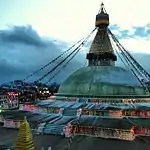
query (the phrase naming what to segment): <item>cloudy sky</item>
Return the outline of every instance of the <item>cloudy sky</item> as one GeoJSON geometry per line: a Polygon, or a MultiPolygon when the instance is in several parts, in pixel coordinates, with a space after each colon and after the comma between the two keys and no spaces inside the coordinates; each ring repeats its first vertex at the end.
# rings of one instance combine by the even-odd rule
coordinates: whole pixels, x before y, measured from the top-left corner
{"type": "MultiPolygon", "coordinates": [[[[94,28],[95,16],[99,9],[101,1],[99,0],[36,0],[0,0],[0,71],[0,83],[17,79],[21,79],[41,66],[46,63],[66,49],[70,44],[78,40],[88,34],[94,28]]],[[[150,4],[149,0],[135,1],[137,0],[103,0],[106,9],[110,16],[111,30],[119,39],[125,48],[134,53],[135,58],[148,70],[150,71],[149,61],[150,49],[150,10],[149,8],[150,4]]],[[[85,56],[82,52],[66,69],[68,71],[62,72],[56,80],[59,78],[64,78],[77,68],[85,64],[85,56]]],[[[37,78],[50,69],[49,67],[42,73],[36,76],[37,78]]]]}

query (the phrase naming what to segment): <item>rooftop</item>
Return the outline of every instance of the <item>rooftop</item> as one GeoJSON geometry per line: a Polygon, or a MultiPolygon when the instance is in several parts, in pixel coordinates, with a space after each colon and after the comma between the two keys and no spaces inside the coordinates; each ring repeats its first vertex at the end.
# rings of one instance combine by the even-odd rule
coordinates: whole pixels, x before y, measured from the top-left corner
{"type": "MultiPolygon", "coordinates": [[[[132,150],[140,150],[144,149],[145,150],[149,150],[150,142],[150,138],[148,137],[142,138],[140,139],[138,138],[131,142],[129,141],[125,141],[108,139],[96,138],[92,137],[80,136],[76,136],[72,139],[72,143],[69,142],[70,139],[67,139],[60,136],[44,135],[37,135],[34,133],[33,132],[33,136],[35,143],[35,149],[37,150],[41,150],[41,148],[43,145],[45,149],[48,149],[49,146],[51,146],[52,150],[66,150],[65,147],[66,144],[70,143],[70,145],[69,150],[93,150],[93,146],[94,148],[94,150],[99,150],[100,146],[102,150],[117,150],[115,149],[122,150],[127,150],[125,149],[132,150]]],[[[16,137],[18,134],[18,130],[0,128],[0,145],[8,145],[12,146],[15,141],[16,137]]]]}
{"type": "Polygon", "coordinates": [[[104,128],[121,129],[127,129],[127,130],[131,129],[133,125],[136,126],[141,127],[139,126],[144,127],[149,127],[150,123],[150,119],[144,118],[139,118],[125,117],[121,119],[119,117],[118,119],[116,118],[97,117],[95,116],[81,116],[78,120],[78,118],[75,120],[71,122],[71,124],[76,125],[85,126],[100,127],[104,128]]]}

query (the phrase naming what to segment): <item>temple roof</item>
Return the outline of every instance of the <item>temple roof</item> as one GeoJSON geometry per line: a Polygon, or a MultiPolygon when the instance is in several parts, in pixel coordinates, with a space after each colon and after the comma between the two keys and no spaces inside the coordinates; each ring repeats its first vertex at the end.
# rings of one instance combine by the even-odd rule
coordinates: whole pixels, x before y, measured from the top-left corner
{"type": "Polygon", "coordinates": [[[114,119],[107,118],[95,117],[91,116],[93,117],[89,116],[91,117],[87,116],[89,117],[85,116],[83,116],[79,118],[79,121],[78,119],[71,122],[73,123],[70,124],[75,125],[79,124],[81,126],[87,126],[98,127],[116,129],[127,129],[127,130],[131,129],[133,125],[126,119],[118,119],[112,118],[114,119]]]}
{"type": "Polygon", "coordinates": [[[113,104],[115,103],[111,104],[103,104],[105,103],[101,104],[93,103],[90,103],[86,104],[84,107],[83,105],[83,109],[94,110],[106,111],[109,110],[143,110],[147,111],[146,110],[150,111],[150,104],[146,103],[135,103],[131,105],[132,104],[122,104],[124,103],[118,104],[119,103],[113,104]]]}
{"type": "Polygon", "coordinates": [[[100,117],[86,116],[81,116],[80,118],[75,120],[70,123],[73,125],[87,126],[100,127],[104,128],[119,129],[125,129],[130,130],[133,126],[134,125],[138,127],[146,127],[148,126],[149,128],[149,123],[150,123],[149,119],[141,118],[133,118],[131,117],[119,119],[115,118],[104,118],[100,117]]]}

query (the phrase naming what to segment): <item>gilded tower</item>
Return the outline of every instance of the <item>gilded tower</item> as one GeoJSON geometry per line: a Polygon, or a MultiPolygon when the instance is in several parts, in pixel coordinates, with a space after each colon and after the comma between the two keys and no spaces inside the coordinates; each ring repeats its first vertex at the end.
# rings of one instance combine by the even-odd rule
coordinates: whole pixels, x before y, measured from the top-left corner
{"type": "Polygon", "coordinates": [[[104,7],[104,5],[102,2],[99,12],[96,16],[95,27],[97,28],[97,32],[95,37],[93,41],[88,54],[87,53],[87,58],[89,61],[89,66],[114,66],[117,59],[116,55],[114,53],[110,39],[108,34],[107,31],[109,24],[109,16],[106,11],[104,7]]]}

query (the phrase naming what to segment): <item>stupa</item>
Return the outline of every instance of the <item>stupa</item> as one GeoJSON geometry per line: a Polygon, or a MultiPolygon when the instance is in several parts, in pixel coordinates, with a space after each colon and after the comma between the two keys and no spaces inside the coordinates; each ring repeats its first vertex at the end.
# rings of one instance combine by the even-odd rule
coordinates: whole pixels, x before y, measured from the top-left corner
{"type": "MultiPolygon", "coordinates": [[[[145,87],[141,82],[134,72],[116,66],[117,56],[112,45],[110,35],[112,35],[110,29],[108,28],[109,24],[109,15],[106,11],[102,2],[101,8],[96,16],[95,28],[97,29],[97,32],[92,43],[88,55],[87,53],[88,66],[80,68],[67,78],[60,86],[58,92],[55,96],[51,97],[51,101],[46,104],[38,104],[38,107],[44,112],[62,116],[56,121],[51,121],[47,123],[39,125],[39,133],[65,135],[65,137],[73,137],[79,135],[98,137],[105,138],[126,140],[133,141],[136,136],[150,136],[150,108],[149,104],[150,100],[150,96],[145,87]]],[[[133,57],[126,51],[124,52],[129,54],[125,57],[130,62],[129,58],[133,57]]],[[[132,59],[136,65],[135,59],[132,59]]],[[[119,44],[118,42],[115,43],[119,44]]]]}
{"type": "MultiPolygon", "coordinates": [[[[61,84],[58,92],[56,95],[56,99],[67,101],[73,101],[73,100],[77,103],[83,103],[78,112],[79,117],[75,120],[69,123],[66,128],[67,136],[80,135],[93,136],[98,137],[109,138],[113,138],[127,140],[134,140],[135,136],[143,135],[150,135],[150,129],[149,131],[150,124],[149,115],[150,111],[149,107],[147,107],[150,100],[150,96],[148,95],[143,87],[139,81],[133,73],[123,68],[115,66],[117,59],[108,34],[109,16],[104,7],[104,4],[102,3],[100,10],[96,17],[95,27],[97,28],[97,32],[87,55],[88,62],[88,66],[80,68],[76,71],[70,76],[61,84]]],[[[64,111],[68,109],[67,107],[64,111]]]]}
{"type": "Polygon", "coordinates": [[[134,75],[130,72],[120,67],[116,67],[115,64],[116,59],[117,61],[117,57],[114,52],[107,30],[108,30],[109,20],[109,16],[106,12],[104,8],[104,7],[103,3],[99,12],[96,16],[96,20],[95,25],[97,28],[97,32],[95,37],[93,41],[88,54],[87,55],[88,62],[89,62],[87,67],[84,67],[79,69],[74,73],[60,86],[59,91],[58,90],[59,95],[65,95],[65,96],[69,95],[74,96],[81,95],[86,97],[89,96],[104,96],[113,95],[111,96],[118,95],[144,95],[145,93],[140,83],[134,75]]]}
{"type": "Polygon", "coordinates": [[[15,144],[15,150],[34,150],[34,145],[32,135],[29,124],[26,119],[26,117],[24,117],[24,119],[20,126],[20,127],[16,143],[15,144]]]}
{"type": "MultiPolygon", "coordinates": [[[[62,149],[79,150],[83,149],[88,150],[109,149],[134,149],[138,150],[144,148],[145,150],[149,149],[149,145],[143,139],[144,135],[149,140],[148,136],[150,136],[150,96],[149,94],[137,76],[131,71],[116,66],[117,56],[112,45],[110,38],[111,31],[109,29],[109,15],[106,11],[102,3],[100,10],[96,16],[95,29],[96,27],[97,32],[92,43],[88,55],[87,53],[88,66],[80,68],[65,80],[60,86],[58,93],[51,97],[48,101],[44,100],[36,105],[38,111],[38,110],[48,114],[42,118],[37,122],[37,133],[42,135],[42,139],[44,138],[43,134],[60,135],[58,136],[48,136],[48,145],[54,142],[55,144],[51,146],[58,150],[62,149]],[[147,147],[141,144],[138,145],[139,141],[137,139],[147,144],[147,147]],[[60,138],[60,136],[64,136],[64,138],[60,138]]],[[[15,146],[15,150],[34,150],[34,145],[29,125],[25,117],[23,122],[20,126],[18,137],[15,146]]],[[[66,59],[64,59],[37,81],[40,81],[54,71],[66,59]]],[[[40,69],[41,70],[56,60],[61,57],[62,54],[40,69]]],[[[43,140],[42,146],[44,145],[46,140],[43,140]]],[[[128,61],[132,57],[128,57],[128,61]]],[[[150,75],[146,73],[149,77],[150,75]]]]}

